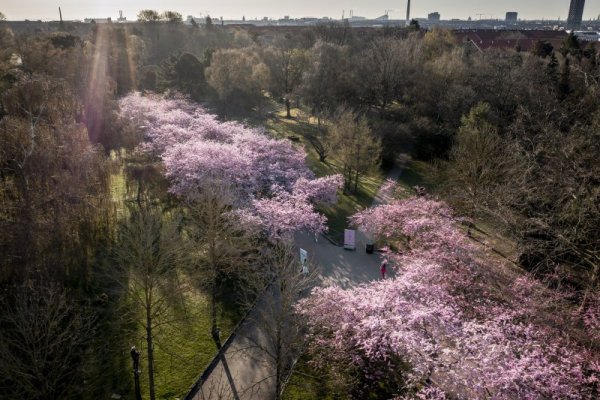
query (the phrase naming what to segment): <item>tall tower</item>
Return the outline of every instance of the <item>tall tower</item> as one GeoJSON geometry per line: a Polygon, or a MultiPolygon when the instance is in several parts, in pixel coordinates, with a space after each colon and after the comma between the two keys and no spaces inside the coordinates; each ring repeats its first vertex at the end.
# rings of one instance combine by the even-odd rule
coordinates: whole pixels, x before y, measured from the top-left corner
{"type": "Polygon", "coordinates": [[[406,22],[407,27],[410,23],[410,12],[411,0],[408,0],[407,6],[406,21],[406,22]]]}
{"type": "Polygon", "coordinates": [[[567,28],[572,29],[579,29],[581,26],[584,8],[585,0],[571,0],[570,6],[567,23],[567,28]]]}

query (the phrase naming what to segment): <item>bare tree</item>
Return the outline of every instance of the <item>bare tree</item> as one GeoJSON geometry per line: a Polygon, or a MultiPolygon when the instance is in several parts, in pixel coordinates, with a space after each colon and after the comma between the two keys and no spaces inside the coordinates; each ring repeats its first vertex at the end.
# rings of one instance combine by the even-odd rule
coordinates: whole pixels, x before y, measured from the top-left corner
{"type": "Polygon", "coordinates": [[[346,193],[357,192],[360,177],[366,173],[375,169],[380,165],[381,149],[381,139],[372,132],[365,117],[358,117],[348,109],[341,109],[338,112],[330,130],[330,138],[335,156],[341,162],[343,171],[344,181],[344,190],[346,193]]]}
{"type": "Polygon", "coordinates": [[[0,119],[0,215],[0,246],[3,256],[1,269],[4,276],[19,280],[26,279],[29,273],[42,269],[51,269],[57,280],[60,274],[83,274],[89,260],[88,256],[107,233],[105,229],[110,222],[109,190],[106,163],[101,153],[90,144],[85,128],[76,122],[76,114],[81,106],[66,81],[52,79],[44,75],[25,75],[10,88],[2,93],[0,106],[7,115],[0,119]]]}
{"type": "Polygon", "coordinates": [[[270,71],[269,87],[274,94],[283,98],[285,102],[287,118],[291,118],[291,100],[292,94],[296,87],[300,84],[303,72],[306,66],[306,56],[303,50],[291,47],[291,43],[287,40],[283,38],[278,38],[274,45],[266,49],[263,58],[270,71]]]}
{"type": "Polygon", "coordinates": [[[322,41],[342,46],[348,45],[353,39],[353,35],[352,28],[346,19],[343,23],[333,22],[318,24],[312,29],[316,37],[322,41]]]}
{"type": "Polygon", "coordinates": [[[47,400],[71,398],[78,398],[86,388],[84,381],[86,369],[86,349],[93,337],[94,314],[87,308],[77,303],[66,290],[55,284],[43,284],[31,282],[29,284],[4,291],[0,299],[0,377],[0,397],[4,399],[32,399],[47,400]]]}
{"type": "MultiPolygon", "coordinates": [[[[476,216],[490,213],[497,208],[496,195],[498,188],[514,171],[515,163],[509,152],[510,143],[501,138],[496,127],[488,121],[490,110],[489,104],[480,103],[471,109],[470,113],[462,118],[462,125],[459,130],[450,154],[450,160],[445,166],[445,187],[455,207],[463,212],[473,221],[476,216]]],[[[470,223],[468,233],[472,230],[470,223]]]]}
{"type": "Polygon", "coordinates": [[[306,127],[305,133],[305,137],[309,142],[318,155],[320,162],[326,162],[327,158],[330,154],[332,150],[332,142],[329,138],[329,123],[326,117],[330,114],[326,111],[316,111],[315,116],[317,121],[316,128],[313,123],[310,116],[306,117],[300,117],[298,122],[306,127]]]}
{"type": "Polygon", "coordinates": [[[157,22],[159,21],[161,17],[159,13],[155,10],[145,9],[146,10],[141,10],[137,15],[138,21],[141,22],[157,22]]]}
{"type": "Polygon", "coordinates": [[[332,148],[332,142],[329,138],[329,128],[327,124],[318,116],[318,121],[315,133],[309,133],[307,137],[311,145],[317,153],[319,157],[319,162],[326,162],[327,158],[331,152],[332,148]]]}
{"type": "Polygon", "coordinates": [[[196,275],[200,282],[210,290],[211,320],[211,332],[217,343],[218,320],[217,315],[217,297],[221,278],[234,275],[241,276],[245,268],[254,265],[256,245],[254,234],[238,213],[234,212],[234,207],[236,200],[232,190],[221,182],[216,181],[200,189],[196,194],[191,196],[188,205],[188,210],[190,221],[188,225],[188,232],[195,245],[194,257],[198,266],[196,275]]]}
{"type": "Polygon", "coordinates": [[[405,43],[409,40],[400,40],[393,38],[381,38],[372,42],[368,48],[362,54],[358,61],[361,87],[361,93],[365,101],[378,107],[381,112],[385,111],[391,102],[395,97],[401,83],[406,78],[404,65],[411,63],[412,60],[407,59],[407,52],[405,43]]]}
{"type": "Polygon", "coordinates": [[[174,11],[164,11],[164,12],[160,14],[160,19],[171,23],[181,23],[182,21],[182,14],[178,12],[174,11]]]}
{"type": "Polygon", "coordinates": [[[218,50],[213,54],[210,66],[206,68],[205,73],[208,85],[213,88],[217,95],[220,103],[222,112],[226,115],[230,112],[246,112],[254,106],[260,106],[263,97],[262,90],[266,87],[269,76],[269,69],[260,59],[254,50],[247,48],[243,49],[224,49],[218,50]]]}
{"type": "Polygon", "coordinates": [[[311,113],[319,117],[324,111],[333,109],[342,102],[354,98],[353,90],[355,83],[353,77],[354,66],[349,60],[351,59],[350,48],[321,41],[318,41],[308,52],[307,66],[302,77],[302,84],[298,87],[298,92],[311,109],[311,113]]]}
{"type": "Polygon", "coordinates": [[[117,261],[126,275],[117,280],[123,284],[133,310],[133,318],[145,331],[145,338],[147,346],[147,363],[150,399],[155,400],[154,353],[155,330],[161,326],[173,322],[170,311],[179,301],[182,288],[179,270],[182,259],[187,253],[178,231],[179,227],[177,219],[170,215],[164,215],[158,208],[143,207],[133,211],[130,221],[124,225],[120,233],[120,245],[117,251],[117,261]]]}
{"type": "Polygon", "coordinates": [[[260,270],[254,275],[254,279],[249,286],[250,299],[257,299],[249,318],[258,328],[261,334],[254,334],[247,337],[252,344],[248,350],[268,366],[273,371],[269,379],[274,379],[275,399],[280,400],[285,381],[291,372],[294,360],[299,356],[303,346],[303,334],[298,316],[295,310],[294,306],[300,298],[308,294],[309,289],[316,283],[317,270],[307,263],[302,266],[296,250],[291,244],[280,242],[266,250],[260,270]]]}
{"type": "Polygon", "coordinates": [[[597,289],[600,278],[600,188],[599,180],[600,172],[600,137],[598,133],[600,120],[596,119],[588,126],[576,126],[566,133],[548,125],[530,142],[522,144],[521,156],[525,167],[518,170],[522,177],[512,185],[503,187],[508,196],[505,200],[512,214],[512,227],[522,248],[522,261],[537,269],[543,274],[555,272],[566,265],[572,278],[584,290],[580,307],[585,308],[591,293],[597,289]]]}

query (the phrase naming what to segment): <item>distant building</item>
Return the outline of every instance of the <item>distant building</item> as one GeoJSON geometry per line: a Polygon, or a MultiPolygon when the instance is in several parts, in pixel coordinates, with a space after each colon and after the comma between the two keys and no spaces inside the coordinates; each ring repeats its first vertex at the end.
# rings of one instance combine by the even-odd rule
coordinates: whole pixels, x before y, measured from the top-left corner
{"type": "Polygon", "coordinates": [[[575,30],[580,28],[582,22],[585,0],[571,0],[570,6],[567,23],[567,28],[575,30]]]}
{"type": "Polygon", "coordinates": [[[518,12],[507,12],[506,14],[505,21],[511,23],[516,23],[518,20],[518,12]]]}
{"type": "Polygon", "coordinates": [[[599,32],[591,31],[574,31],[574,35],[580,40],[590,42],[596,42],[600,41],[600,34],[599,32]]]}
{"type": "Polygon", "coordinates": [[[438,12],[428,13],[428,20],[431,21],[440,21],[441,17],[440,13],[438,12]]]}
{"type": "Polygon", "coordinates": [[[118,22],[125,22],[127,21],[126,17],[123,16],[123,11],[121,10],[120,9],[119,14],[118,22]]]}

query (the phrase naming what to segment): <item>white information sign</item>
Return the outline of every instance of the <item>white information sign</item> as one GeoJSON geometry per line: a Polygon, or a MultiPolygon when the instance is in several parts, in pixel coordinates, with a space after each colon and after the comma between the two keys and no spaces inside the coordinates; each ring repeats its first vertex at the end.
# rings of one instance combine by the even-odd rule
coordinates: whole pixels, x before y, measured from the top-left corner
{"type": "Polygon", "coordinates": [[[344,234],[344,249],[351,250],[356,250],[356,231],[354,230],[345,229],[344,234]]]}

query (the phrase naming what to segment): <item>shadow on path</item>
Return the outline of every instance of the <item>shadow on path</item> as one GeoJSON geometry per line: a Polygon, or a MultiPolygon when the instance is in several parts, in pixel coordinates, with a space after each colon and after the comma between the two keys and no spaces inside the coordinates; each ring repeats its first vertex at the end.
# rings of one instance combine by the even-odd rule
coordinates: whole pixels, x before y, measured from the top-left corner
{"type": "Polygon", "coordinates": [[[234,400],[239,400],[239,396],[237,392],[233,378],[226,359],[224,354],[221,354],[221,362],[222,364],[229,383],[232,395],[234,400]]]}

